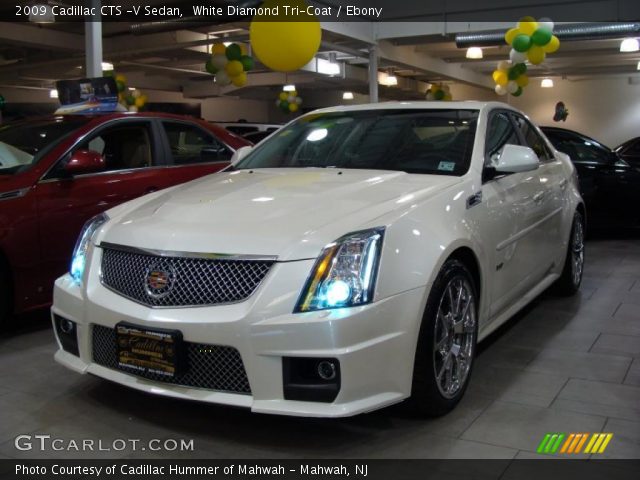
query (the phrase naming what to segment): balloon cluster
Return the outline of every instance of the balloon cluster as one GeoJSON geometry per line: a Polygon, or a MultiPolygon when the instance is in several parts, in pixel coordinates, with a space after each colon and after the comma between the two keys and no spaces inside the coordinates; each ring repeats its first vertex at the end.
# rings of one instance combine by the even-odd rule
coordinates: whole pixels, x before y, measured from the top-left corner
{"type": "Polygon", "coordinates": [[[426,91],[426,100],[430,101],[437,100],[452,101],[452,96],[450,92],[450,88],[448,85],[436,84],[432,84],[430,88],[426,91]]]}
{"type": "Polygon", "coordinates": [[[211,56],[207,61],[205,65],[206,71],[214,75],[216,84],[222,86],[226,86],[232,84],[237,87],[242,87],[246,85],[247,81],[247,72],[254,68],[254,59],[249,55],[244,44],[231,43],[227,47],[222,43],[216,43],[212,45],[211,56]]]}
{"type": "Polygon", "coordinates": [[[555,109],[555,113],[553,119],[556,122],[562,121],[565,122],[569,114],[569,112],[564,103],[564,102],[561,101],[556,104],[555,109]]]}
{"type": "Polygon", "coordinates": [[[505,34],[505,42],[511,46],[510,60],[499,62],[497,68],[492,74],[495,84],[495,92],[500,95],[505,95],[509,93],[516,97],[522,95],[524,89],[528,84],[527,68],[526,61],[534,65],[538,65],[544,61],[547,53],[554,53],[559,47],[560,43],[558,38],[553,33],[554,23],[548,19],[541,19],[537,21],[532,17],[523,17],[514,28],[508,30],[505,34]]]}
{"type": "Polygon", "coordinates": [[[118,102],[122,105],[130,112],[137,112],[144,108],[149,98],[139,90],[129,90],[127,86],[127,81],[124,75],[119,74],[114,76],[118,93],[118,102]]]}
{"type": "Polygon", "coordinates": [[[523,92],[523,88],[527,86],[529,82],[529,78],[526,74],[527,68],[526,64],[522,63],[513,64],[511,61],[502,61],[498,63],[497,69],[492,74],[494,82],[496,83],[495,92],[500,95],[504,95],[509,93],[516,97],[521,95],[523,92]]]}
{"type": "Polygon", "coordinates": [[[279,94],[278,100],[277,98],[276,102],[276,106],[281,109],[285,113],[294,113],[298,111],[302,102],[302,98],[297,95],[299,94],[295,91],[286,92],[288,91],[284,91],[279,94]]]}
{"type": "Polygon", "coordinates": [[[516,27],[508,30],[505,34],[505,42],[512,47],[510,54],[510,59],[513,64],[523,63],[527,59],[532,65],[537,65],[543,62],[547,53],[552,53],[558,50],[560,43],[558,37],[553,34],[554,23],[549,19],[541,19],[537,21],[532,17],[523,17],[518,23],[516,27]]]}

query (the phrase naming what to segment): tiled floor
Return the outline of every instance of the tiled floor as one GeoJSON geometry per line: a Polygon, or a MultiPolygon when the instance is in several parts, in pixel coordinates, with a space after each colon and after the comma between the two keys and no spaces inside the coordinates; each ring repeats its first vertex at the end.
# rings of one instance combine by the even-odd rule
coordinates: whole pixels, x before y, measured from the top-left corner
{"type": "MultiPolygon", "coordinates": [[[[77,452],[20,452],[13,445],[18,434],[46,434],[67,439],[99,439],[108,444],[115,438],[157,439],[194,439],[195,452],[171,453],[171,457],[207,458],[282,458],[286,457],[381,458],[537,458],[536,447],[546,432],[612,432],[614,437],[603,456],[611,458],[640,458],[640,238],[614,240],[592,239],[588,244],[588,261],[581,293],[569,299],[545,295],[483,343],[469,390],[457,409],[443,418],[428,420],[411,418],[399,407],[349,419],[337,420],[314,420],[251,414],[247,411],[155,397],[92,378],[77,375],[53,363],[54,344],[45,312],[23,320],[19,328],[0,337],[0,458],[57,457],[79,457],[77,452]]],[[[146,456],[159,458],[163,455],[126,449],[120,452],[96,452],[85,456],[109,457],[146,456]]]]}

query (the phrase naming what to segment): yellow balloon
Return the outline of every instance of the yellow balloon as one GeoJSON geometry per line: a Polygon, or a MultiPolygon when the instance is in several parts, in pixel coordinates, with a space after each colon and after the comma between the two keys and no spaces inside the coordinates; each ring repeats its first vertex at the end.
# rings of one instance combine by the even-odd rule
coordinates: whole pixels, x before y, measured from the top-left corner
{"type": "Polygon", "coordinates": [[[286,101],[288,98],[288,93],[283,91],[279,95],[279,99],[282,101],[286,101]]]}
{"type": "Polygon", "coordinates": [[[116,75],[115,80],[117,82],[121,82],[125,84],[126,84],[126,77],[124,75],[120,74],[118,75],[116,75]]]}
{"type": "Polygon", "coordinates": [[[246,55],[248,54],[248,50],[246,45],[244,44],[237,44],[240,46],[241,52],[242,55],[246,55]]]}
{"type": "Polygon", "coordinates": [[[531,36],[538,27],[538,23],[535,21],[522,21],[518,22],[518,27],[517,27],[520,33],[525,34],[531,36]]]}
{"type": "Polygon", "coordinates": [[[293,113],[294,112],[296,112],[299,108],[299,106],[295,103],[290,103],[288,109],[289,107],[289,111],[293,113]]]}
{"type": "Polygon", "coordinates": [[[135,99],[135,106],[139,108],[141,108],[145,105],[146,101],[146,99],[142,96],[135,99]]]}
{"type": "Polygon", "coordinates": [[[515,81],[518,86],[523,88],[527,86],[529,83],[529,79],[527,75],[525,74],[521,74],[523,75],[518,76],[515,81]]]}
{"type": "Polygon", "coordinates": [[[211,51],[212,55],[214,55],[219,54],[224,55],[226,51],[226,46],[222,43],[214,43],[212,46],[211,51]]]}
{"type": "MultiPolygon", "coordinates": [[[[279,6],[279,11],[283,21],[274,21],[273,17],[260,16],[256,15],[250,25],[250,41],[254,54],[264,65],[273,70],[283,72],[291,72],[299,69],[311,61],[319,49],[321,40],[321,27],[315,16],[299,17],[302,21],[297,22],[285,21],[284,12],[282,6],[283,0],[268,0],[261,5],[266,8],[279,6]]],[[[291,0],[286,3],[291,7],[296,6],[301,10],[306,12],[307,6],[303,0],[291,0]]]]}
{"type": "Polygon", "coordinates": [[[527,52],[527,58],[532,64],[537,65],[543,62],[545,58],[545,53],[541,46],[534,45],[533,44],[527,52]]]}
{"type": "Polygon", "coordinates": [[[501,70],[495,70],[492,76],[495,83],[499,85],[503,86],[507,85],[508,81],[508,75],[505,71],[501,70]]]}
{"type": "Polygon", "coordinates": [[[233,60],[228,62],[225,66],[225,70],[229,77],[232,78],[237,76],[243,73],[244,69],[243,65],[240,61],[236,60],[233,60]]]}
{"type": "Polygon", "coordinates": [[[511,45],[515,37],[520,33],[518,29],[516,28],[510,28],[505,34],[505,40],[508,45],[511,45]]]}
{"type": "Polygon", "coordinates": [[[445,93],[444,97],[443,98],[444,101],[451,101],[452,99],[452,95],[448,93],[445,93]]]}
{"type": "Polygon", "coordinates": [[[247,81],[247,73],[243,71],[238,75],[235,76],[231,78],[231,82],[234,86],[238,87],[242,87],[246,85],[247,81]]]}
{"type": "Polygon", "coordinates": [[[542,48],[545,53],[552,53],[558,50],[559,46],[560,46],[560,42],[557,36],[553,35],[550,41],[545,45],[542,48]]]}
{"type": "Polygon", "coordinates": [[[296,97],[298,96],[297,90],[296,92],[295,90],[290,92],[289,91],[289,96],[296,97]]]}

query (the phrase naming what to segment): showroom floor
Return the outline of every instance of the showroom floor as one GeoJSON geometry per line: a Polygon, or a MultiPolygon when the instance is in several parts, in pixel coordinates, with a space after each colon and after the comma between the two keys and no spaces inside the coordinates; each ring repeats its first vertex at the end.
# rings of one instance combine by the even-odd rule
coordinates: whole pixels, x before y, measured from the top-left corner
{"type": "MultiPolygon", "coordinates": [[[[587,244],[587,265],[581,294],[569,299],[544,295],[483,344],[468,392],[458,408],[445,417],[433,420],[413,419],[398,407],[343,420],[314,420],[251,414],[247,411],[156,397],[70,372],[53,362],[54,343],[45,312],[23,319],[19,327],[0,337],[0,457],[19,458],[51,456],[79,458],[77,452],[20,452],[14,448],[14,438],[20,434],[46,434],[67,439],[102,439],[105,443],[117,438],[194,439],[195,452],[171,453],[174,458],[282,458],[286,457],[373,458],[539,458],[535,450],[546,432],[612,432],[614,436],[603,457],[640,458],[640,240],[636,238],[594,239],[587,244]]],[[[135,456],[131,450],[84,455],[112,458],[135,456]]],[[[135,457],[154,456],[151,452],[136,452],[135,457]]]]}

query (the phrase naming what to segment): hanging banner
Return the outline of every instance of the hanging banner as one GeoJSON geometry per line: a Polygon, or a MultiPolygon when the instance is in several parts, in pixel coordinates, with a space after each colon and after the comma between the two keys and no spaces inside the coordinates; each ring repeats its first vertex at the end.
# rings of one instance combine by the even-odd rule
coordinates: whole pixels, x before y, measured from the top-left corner
{"type": "Polygon", "coordinates": [[[61,107],[56,110],[55,114],[89,114],[120,111],[124,110],[118,106],[118,92],[116,83],[113,77],[101,77],[97,78],[90,78],[75,80],[63,80],[56,82],[56,86],[61,107]]]}

